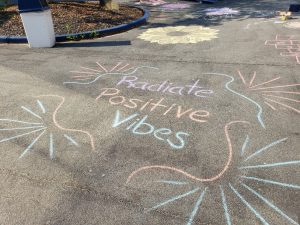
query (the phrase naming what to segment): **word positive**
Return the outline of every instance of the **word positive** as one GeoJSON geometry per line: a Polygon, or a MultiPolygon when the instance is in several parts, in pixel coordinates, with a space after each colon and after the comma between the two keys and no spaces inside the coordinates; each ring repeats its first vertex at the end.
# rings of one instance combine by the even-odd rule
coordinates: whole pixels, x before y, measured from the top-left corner
{"type": "Polygon", "coordinates": [[[123,76],[121,80],[117,83],[117,86],[122,85],[126,85],[127,88],[133,88],[140,89],[145,91],[160,92],[164,93],[166,92],[182,96],[185,95],[192,95],[197,97],[201,97],[203,98],[208,97],[213,94],[213,90],[207,90],[200,86],[198,86],[199,80],[197,80],[191,85],[179,86],[175,86],[171,83],[167,81],[164,81],[160,83],[156,84],[152,84],[148,82],[144,82],[138,81],[138,77],[134,76],[123,76]]]}
{"type": "Polygon", "coordinates": [[[134,109],[139,109],[139,111],[145,111],[154,112],[152,111],[160,112],[164,116],[168,114],[175,116],[178,120],[184,116],[195,122],[202,123],[207,122],[207,118],[209,117],[209,112],[205,110],[195,110],[191,108],[184,109],[181,105],[174,104],[168,105],[164,98],[159,99],[161,100],[156,101],[152,99],[146,101],[136,98],[126,98],[125,96],[119,95],[120,90],[113,88],[103,88],[101,94],[95,99],[97,100],[104,97],[109,97],[108,101],[112,105],[121,105],[127,108],[134,109]]]}
{"type": "Polygon", "coordinates": [[[189,136],[189,134],[181,131],[175,133],[175,138],[174,136],[174,132],[170,129],[166,128],[162,128],[156,129],[153,125],[146,121],[148,117],[148,115],[146,115],[141,118],[138,113],[133,114],[125,117],[121,116],[121,113],[117,109],[115,116],[112,126],[114,128],[116,128],[122,125],[122,124],[126,124],[126,130],[132,131],[131,132],[135,135],[149,135],[153,134],[154,137],[159,140],[165,142],[169,144],[171,148],[176,149],[180,149],[184,148],[185,144],[185,138],[189,136]]]}

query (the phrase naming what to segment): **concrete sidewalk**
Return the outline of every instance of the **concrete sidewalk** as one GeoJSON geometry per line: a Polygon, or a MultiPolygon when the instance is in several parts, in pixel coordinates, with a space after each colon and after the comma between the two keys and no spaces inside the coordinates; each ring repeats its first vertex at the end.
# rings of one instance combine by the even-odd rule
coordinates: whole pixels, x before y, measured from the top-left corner
{"type": "Polygon", "coordinates": [[[299,101],[300,68],[299,45],[300,41],[299,16],[283,23],[275,16],[275,11],[288,9],[290,1],[225,1],[212,5],[207,5],[190,2],[174,2],[159,6],[145,6],[152,12],[149,23],[139,28],[120,34],[100,39],[60,44],[51,49],[30,49],[23,45],[0,45],[0,191],[0,224],[11,225],[61,225],[87,224],[116,225],[127,224],[222,225],[239,224],[243,225],[266,224],[276,225],[299,224],[300,206],[299,101]],[[206,9],[228,7],[220,11],[206,9]]]}

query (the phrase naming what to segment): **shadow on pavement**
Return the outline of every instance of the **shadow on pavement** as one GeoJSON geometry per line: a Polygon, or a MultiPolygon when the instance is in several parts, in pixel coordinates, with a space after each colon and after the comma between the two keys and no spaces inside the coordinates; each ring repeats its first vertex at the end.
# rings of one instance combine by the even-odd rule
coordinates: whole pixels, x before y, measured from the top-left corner
{"type": "Polygon", "coordinates": [[[131,41],[102,41],[100,42],[80,42],[62,43],[57,43],[55,47],[56,48],[74,47],[105,47],[122,46],[131,45],[131,41]]]}

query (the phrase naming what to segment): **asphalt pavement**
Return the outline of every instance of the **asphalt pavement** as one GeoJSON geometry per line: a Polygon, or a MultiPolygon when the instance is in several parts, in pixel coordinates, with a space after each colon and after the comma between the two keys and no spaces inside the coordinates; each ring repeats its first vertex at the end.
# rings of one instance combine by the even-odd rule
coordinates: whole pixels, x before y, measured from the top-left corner
{"type": "Polygon", "coordinates": [[[124,33],[98,39],[61,43],[50,49],[30,49],[26,45],[0,44],[0,224],[7,225],[162,225],[257,225],[277,225],[300,224],[300,156],[299,152],[300,74],[300,14],[294,14],[292,19],[283,21],[276,16],[276,11],[287,10],[292,1],[259,0],[222,1],[212,5],[186,1],[178,2],[163,2],[159,5],[144,1],[141,5],[131,1],[125,4],[143,7],[150,11],[149,23],[124,33]]]}

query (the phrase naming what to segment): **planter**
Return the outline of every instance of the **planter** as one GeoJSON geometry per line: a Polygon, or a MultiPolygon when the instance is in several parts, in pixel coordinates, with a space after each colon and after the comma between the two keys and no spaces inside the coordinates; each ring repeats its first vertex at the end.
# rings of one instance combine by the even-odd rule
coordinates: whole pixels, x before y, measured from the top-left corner
{"type": "Polygon", "coordinates": [[[18,4],[21,17],[29,45],[29,47],[33,48],[52,47],[55,45],[55,36],[52,18],[51,11],[48,6],[47,2],[44,0],[19,0],[18,4]]]}
{"type": "MultiPolygon", "coordinates": [[[[60,35],[56,35],[56,42],[62,42],[78,40],[83,39],[88,39],[107,36],[127,31],[134,28],[142,25],[146,23],[149,17],[149,15],[148,11],[139,7],[133,7],[143,11],[144,15],[141,17],[129,23],[120,25],[105,29],[99,29],[78,33],[66,34],[60,35]]],[[[24,36],[18,37],[20,36],[0,36],[0,43],[27,43],[28,41],[26,37],[24,36]]]]}

